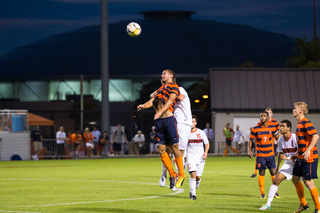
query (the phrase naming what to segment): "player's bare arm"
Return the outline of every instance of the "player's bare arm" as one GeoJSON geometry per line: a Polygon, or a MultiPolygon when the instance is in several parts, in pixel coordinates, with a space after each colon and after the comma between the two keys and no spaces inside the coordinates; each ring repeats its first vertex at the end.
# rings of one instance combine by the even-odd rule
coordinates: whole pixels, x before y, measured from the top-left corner
{"type": "Polygon", "coordinates": [[[184,94],[180,94],[177,98],[178,101],[183,101],[185,97],[185,95],[184,94]]]}
{"type": "Polygon", "coordinates": [[[252,159],[253,158],[253,154],[251,150],[253,141],[252,139],[249,140],[248,149],[248,156],[252,159]]]}
{"type": "Polygon", "coordinates": [[[210,145],[208,142],[205,146],[205,150],[203,156],[202,157],[204,160],[207,159],[208,149],[209,151],[210,145]]]}
{"type": "MultiPolygon", "coordinates": [[[[166,110],[170,109],[169,108],[174,102],[174,101],[177,97],[178,96],[174,93],[171,93],[169,96],[169,97],[166,103],[156,112],[154,116],[154,120],[159,118],[162,117],[168,117],[173,115],[174,114],[166,110]]],[[[159,101],[158,105],[160,103],[159,101]]]]}
{"type": "Polygon", "coordinates": [[[144,104],[141,104],[137,106],[137,110],[139,111],[145,109],[151,108],[153,106],[152,101],[153,103],[154,98],[152,98],[144,104]]]}
{"type": "Polygon", "coordinates": [[[304,155],[304,160],[306,161],[308,160],[310,156],[310,152],[316,144],[319,138],[319,136],[320,135],[317,134],[313,135],[310,143],[306,150],[302,155],[303,157],[304,155]]]}

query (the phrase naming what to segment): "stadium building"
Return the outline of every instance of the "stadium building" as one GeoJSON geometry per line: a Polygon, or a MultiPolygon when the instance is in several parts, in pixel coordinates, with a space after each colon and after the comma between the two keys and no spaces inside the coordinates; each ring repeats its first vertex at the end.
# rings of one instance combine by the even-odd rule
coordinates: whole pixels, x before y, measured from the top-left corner
{"type": "MultiPolygon", "coordinates": [[[[266,31],[243,25],[238,25],[206,20],[198,20],[190,18],[196,12],[188,11],[152,11],[140,13],[145,17],[139,20],[122,21],[117,23],[109,24],[109,71],[110,75],[109,90],[111,125],[124,124],[127,128],[127,134],[133,136],[137,128],[142,129],[146,136],[152,125],[152,109],[142,118],[143,113],[137,114],[135,110],[135,101],[139,98],[140,92],[144,85],[152,82],[160,77],[162,70],[169,68],[176,72],[179,85],[188,88],[202,79],[209,77],[209,68],[226,67],[237,67],[249,61],[253,62],[255,66],[270,68],[284,68],[287,57],[293,55],[294,39],[285,35],[266,31]],[[133,38],[126,34],[126,25],[132,21],[138,22],[142,28],[142,32],[140,36],[133,38]]],[[[89,26],[71,32],[55,35],[31,44],[17,48],[12,51],[0,56],[0,72],[1,76],[0,85],[0,108],[25,109],[55,121],[55,131],[60,125],[68,126],[72,132],[79,128],[79,110],[80,76],[84,76],[83,85],[83,91],[87,98],[85,102],[85,126],[89,125],[90,120],[100,123],[101,84],[100,57],[100,26],[89,26]]],[[[211,96],[211,107],[215,110],[214,104],[211,96]]],[[[210,73],[211,88],[212,90],[212,78],[210,73]]]]}

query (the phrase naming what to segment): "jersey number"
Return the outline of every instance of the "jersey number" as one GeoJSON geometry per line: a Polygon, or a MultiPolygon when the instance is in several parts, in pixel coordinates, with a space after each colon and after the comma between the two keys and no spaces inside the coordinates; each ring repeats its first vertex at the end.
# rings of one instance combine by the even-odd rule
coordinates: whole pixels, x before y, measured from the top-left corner
{"type": "Polygon", "coordinates": [[[264,137],[264,142],[268,141],[267,140],[267,137],[264,137]]]}

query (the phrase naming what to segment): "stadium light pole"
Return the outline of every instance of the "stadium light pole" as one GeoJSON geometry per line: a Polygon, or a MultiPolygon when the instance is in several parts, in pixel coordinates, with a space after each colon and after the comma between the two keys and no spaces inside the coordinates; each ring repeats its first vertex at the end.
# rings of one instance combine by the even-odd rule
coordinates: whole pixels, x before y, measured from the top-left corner
{"type": "Polygon", "coordinates": [[[109,91],[108,87],[109,83],[109,60],[108,39],[108,1],[106,0],[101,0],[101,90],[102,94],[101,109],[101,124],[102,124],[101,128],[102,131],[106,131],[110,132],[110,117],[109,96],[109,91]]]}
{"type": "Polygon", "coordinates": [[[316,24],[316,1],[318,0],[314,0],[314,39],[318,38],[317,37],[316,24]]]}

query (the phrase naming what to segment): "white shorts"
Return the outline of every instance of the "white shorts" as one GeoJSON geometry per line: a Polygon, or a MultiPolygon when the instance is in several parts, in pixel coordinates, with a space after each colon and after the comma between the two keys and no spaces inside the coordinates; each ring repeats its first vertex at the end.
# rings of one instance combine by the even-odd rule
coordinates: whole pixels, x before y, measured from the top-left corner
{"type": "Polygon", "coordinates": [[[88,147],[94,148],[94,147],[93,143],[86,143],[86,147],[87,147],[90,148],[88,147]]]}
{"type": "Polygon", "coordinates": [[[188,165],[188,169],[189,173],[196,171],[194,172],[196,172],[196,176],[197,176],[201,177],[203,173],[204,169],[205,161],[203,160],[199,162],[200,161],[196,162],[196,161],[191,159],[187,159],[188,165]]]}
{"type": "Polygon", "coordinates": [[[293,164],[292,164],[285,162],[282,166],[279,171],[281,173],[285,176],[287,180],[290,180],[292,177],[293,168],[293,164]]]}
{"type": "Polygon", "coordinates": [[[156,152],[157,151],[156,144],[154,143],[150,143],[150,152],[156,152]]]}
{"type": "Polygon", "coordinates": [[[181,150],[186,150],[186,149],[188,142],[189,136],[191,132],[191,126],[183,124],[177,124],[178,133],[179,137],[179,143],[178,143],[180,151],[181,150]]]}

